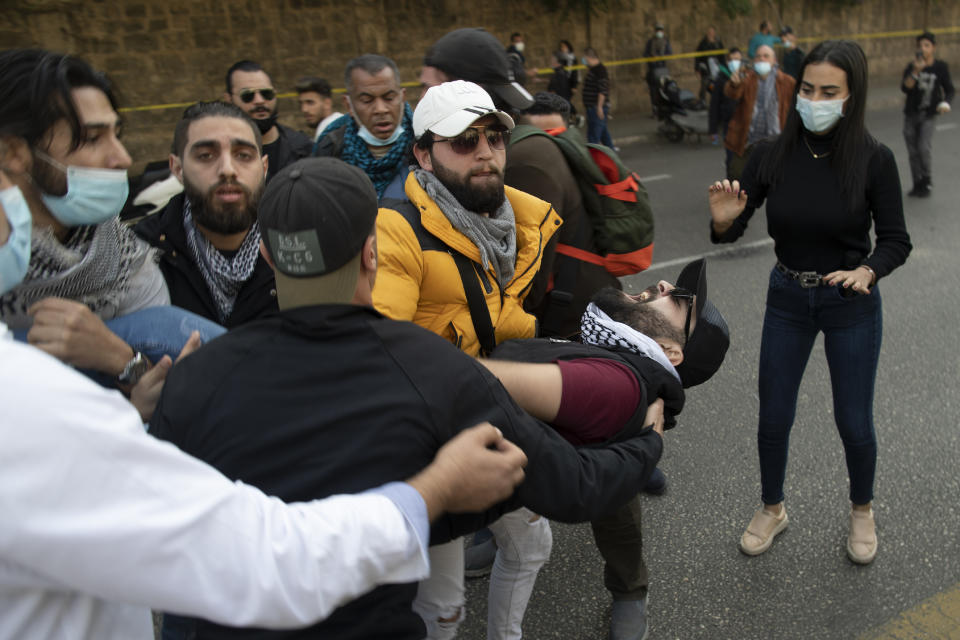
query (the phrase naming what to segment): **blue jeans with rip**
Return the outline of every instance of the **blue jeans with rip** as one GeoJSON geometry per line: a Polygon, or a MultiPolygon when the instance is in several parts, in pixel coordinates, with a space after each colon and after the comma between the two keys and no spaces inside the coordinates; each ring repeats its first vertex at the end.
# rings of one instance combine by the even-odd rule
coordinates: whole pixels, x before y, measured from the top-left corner
{"type": "Polygon", "coordinates": [[[802,377],[817,335],[822,331],[832,387],[834,415],[844,450],[850,485],[850,501],[860,505],[872,502],[877,450],[873,419],[874,388],[882,335],[882,307],[879,289],[875,286],[868,295],[844,296],[838,286],[803,287],[775,269],[771,273],[762,336],[759,370],[759,414],[758,443],[763,503],[770,505],[784,501],[783,487],[788,456],[789,434],[795,418],[798,393],[802,377]]]}

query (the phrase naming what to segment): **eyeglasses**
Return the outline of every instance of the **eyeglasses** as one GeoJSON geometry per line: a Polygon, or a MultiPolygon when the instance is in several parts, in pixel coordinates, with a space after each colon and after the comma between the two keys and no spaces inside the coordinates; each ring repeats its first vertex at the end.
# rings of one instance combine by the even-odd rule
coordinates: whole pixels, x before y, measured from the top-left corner
{"type": "Polygon", "coordinates": [[[258,93],[262,96],[264,100],[268,101],[272,100],[276,97],[276,93],[275,89],[269,88],[264,88],[262,89],[242,89],[238,94],[241,100],[245,103],[250,103],[254,100],[257,93],[258,93]]]}
{"type": "Polygon", "coordinates": [[[690,326],[695,297],[696,297],[694,292],[680,287],[676,287],[669,291],[668,295],[676,301],[679,307],[679,300],[687,300],[688,305],[684,329],[684,335],[685,341],[689,339],[690,326]]]}
{"type": "Polygon", "coordinates": [[[473,153],[478,146],[482,134],[486,137],[487,143],[491,149],[502,150],[509,142],[511,132],[505,127],[500,125],[492,127],[470,127],[456,137],[444,139],[434,139],[434,142],[443,142],[450,143],[452,150],[456,153],[462,155],[473,153]]]}

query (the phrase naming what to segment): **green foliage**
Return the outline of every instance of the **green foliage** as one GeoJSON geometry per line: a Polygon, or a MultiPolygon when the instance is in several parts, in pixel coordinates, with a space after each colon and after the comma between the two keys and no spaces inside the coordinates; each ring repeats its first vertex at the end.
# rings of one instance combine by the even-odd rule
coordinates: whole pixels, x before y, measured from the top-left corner
{"type": "Polygon", "coordinates": [[[742,15],[749,15],[752,11],[752,4],[751,0],[716,0],[718,6],[728,17],[732,19],[742,15]]]}

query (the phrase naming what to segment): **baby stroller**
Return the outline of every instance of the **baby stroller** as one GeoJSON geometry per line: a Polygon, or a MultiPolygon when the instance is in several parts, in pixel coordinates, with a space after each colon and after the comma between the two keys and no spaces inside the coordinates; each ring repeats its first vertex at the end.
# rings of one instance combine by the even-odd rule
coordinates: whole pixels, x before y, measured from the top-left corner
{"type": "Polygon", "coordinates": [[[658,129],[669,141],[677,143],[681,141],[686,134],[707,135],[709,130],[709,111],[707,105],[690,91],[680,88],[670,75],[668,69],[663,68],[654,70],[654,79],[657,85],[656,99],[654,106],[657,117],[662,123],[658,129]]]}

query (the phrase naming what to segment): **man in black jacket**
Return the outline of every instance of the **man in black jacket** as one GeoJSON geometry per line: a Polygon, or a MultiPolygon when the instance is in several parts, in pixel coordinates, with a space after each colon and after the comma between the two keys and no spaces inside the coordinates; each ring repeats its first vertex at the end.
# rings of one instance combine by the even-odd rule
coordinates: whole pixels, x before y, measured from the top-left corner
{"type": "MultiPolygon", "coordinates": [[[[198,351],[172,369],[151,423],[151,432],[215,466],[228,477],[244,481],[284,500],[295,500],[359,491],[410,475],[431,459],[439,447],[463,428],[488,420],[527,454],[526,479],[512,498],[485,513],[448,515],[433,524],[431,543],[441,543],[478,528],[521,505],[547,517],[569,522],[593,519],[613,511],[636,495],[659,457],[662,445],[659,433],[647,426],[626,440],[603,447],[577,450],[545,425],[519,409],[490,372],[442,338],[411,323],[392,321],[373,310],[371,293],[376,274],[376,192],[362,170],[331,158],[307,159],[284,169],[266,190],[259,212],[263,250],[275,268],[281,313],[236,329],[198,351]]],[[[423,639],[424,623],[410,608],[418,587],[414,584],[384,585],[336,611],[322,625],[283,637],[380,638],[423,639]]],[[[182,637],[280,637],[262,632],[230,629],[200,620],[180,620],[182,637]]],[[[663,415],[655,409],[644,416],[646,425],[657,424],[663,415]]]]}
{"type": "Polygon", "coordinates": [[[935,59],[936,47],[934,33],[926,32],[917,37],[915,58],[904,70],[901,89],[907,96],[904,111],[904,137],[908,151],[913,184],[908,196],[925,197],[930,196],[931,178],[931,157],[932,137],[936,115],[949,112],[954,93],[954,89],[947,65],[944,61],[935,59]]]}
{"type": "MultiPolygon", "coordinates": [[[[662,280],[634,297],[610,287],[597,293],[581,318],[581,343],[542,339],[514,340],[501,343],[484,364],[496,375],[522,408],[548,423],[572,444],[585,445],[615,441],[629,437],[643,428],[645,414],[654,402],[663,402],[666,428],[672,427],[685,401],[684,389],[705,382],[720,368],[729,344],[729,332],[722,316],[708,300],[704,259],[687,264],[677,279],[677,287],[662,280]]],[[[604,583],[614,599],[609,636],[610,640],[640,640],[646,637],[648,575],[642,552],[641,503],[637,496],[614,513],[591,522],[598,549],[605,561],[604,583]]]]}
{"type": "Polygon", "coordinates": [[[263,153],[270,158],[267,176],[268,181],[281,169],[289,164],[309,155],[313,146],[313,140],[300,132],[278,123],[278,97],[270,76],[258,63],[248,60],[242,60],[233,64],[227,72],[225,80],[226,89],[222,99],[237,106],[252,119],[262,135],[263,153]]]}
{"type": "Polygon", "coordinates": [[[162,251],[160,266],[170,292],[171,303],[230,328],[277,310],[273,272],[259,253],[260,231],[256,221],[257,206],[264,187],[269,160],[262,152],[261,134],[254,123],[241,109],[227,103],[209,102],[194,105],[187,109],[176,127],[170,162],[171,171],[184,186],[184,192],[171,199],[162,213],[145,218],[135,228],[136,233],[162,251]]]}

